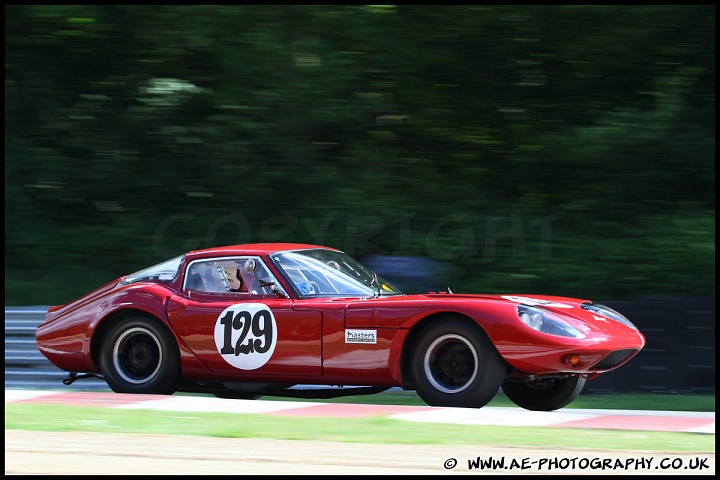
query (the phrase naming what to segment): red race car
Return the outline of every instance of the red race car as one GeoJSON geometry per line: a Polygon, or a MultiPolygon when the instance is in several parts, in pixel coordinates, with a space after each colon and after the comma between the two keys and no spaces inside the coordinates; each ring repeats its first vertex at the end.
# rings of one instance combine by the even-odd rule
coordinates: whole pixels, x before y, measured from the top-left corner
{"type": "Polygon", "coordinates": [[[643,348],[646,339],[628,319],[610,308],[581,299],[538,295],[490,295],[445,293],[407,294],[338,249],[306,244],[268,243],[219,247],[194,251],[113,281],[66,305],[51,307],[35,333],[39,350],[56,366],[70,373],[66,385],[86,376],[102,377],[115,393],[171,394],[177,391],[208,392],[224,398],[256,398],[262,395],[307,396],[317,398],[378,392],[394,387],[415,391],[430,406],[482,407],[501,390],[518,406],[531,410],[549,411],[565,407],[578,396],[586,381],[623,365],[643,348]]]}

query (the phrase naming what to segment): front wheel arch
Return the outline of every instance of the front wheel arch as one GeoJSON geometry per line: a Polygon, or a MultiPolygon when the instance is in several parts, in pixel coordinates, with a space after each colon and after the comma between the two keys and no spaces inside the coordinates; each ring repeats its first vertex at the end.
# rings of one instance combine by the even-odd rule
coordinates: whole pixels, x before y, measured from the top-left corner
{"type": "Polygon", "coordinates": [[[449,320],[455,320],[472,324],[476,324],[476,321],[464,314],[452,311],[441,311],[432,314],[420,320],[412,326],[402,344],[402,351],[399,366],[399,377],[401,381],[402,388],[409,390],[415,389],[411,372],[412,356],[414,348],[417,343],[419,338],[427,329],[440,322],[445,322],[449,320]]]}
{"type": "Polygon", "coordinates": [[[423,400],[430,405],[437,406],[480,408],[489,402],[498,392],[505,376],[506,364],[481,326],[466,317],[457,315],[445,315],[435,318],[422,329],[412,336],[412,346],[409,352],[407,369],[412,386],[423,400]]]}

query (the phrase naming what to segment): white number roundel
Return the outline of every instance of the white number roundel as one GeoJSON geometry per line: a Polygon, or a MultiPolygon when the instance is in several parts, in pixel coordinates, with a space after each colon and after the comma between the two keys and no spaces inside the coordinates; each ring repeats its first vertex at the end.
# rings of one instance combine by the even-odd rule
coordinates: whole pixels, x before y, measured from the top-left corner
{"type": "Polygon", "coordinates": [[[233,305],[224,310],[218,318],[215,326],[214,337],[217,348],[223,359],[233,366],[243,370],[254,370],[266,364],[273,354],[277,341],[277,326],[275,318],[272,312],[266,305],[259,303],[246,303],[233,305]]]}

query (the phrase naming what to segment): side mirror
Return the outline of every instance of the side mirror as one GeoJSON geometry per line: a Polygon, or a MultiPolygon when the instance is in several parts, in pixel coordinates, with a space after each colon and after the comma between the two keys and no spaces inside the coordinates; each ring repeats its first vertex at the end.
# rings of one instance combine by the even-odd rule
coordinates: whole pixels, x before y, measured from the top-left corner
{"type": "Polygon", "coordinates": [[[258,279],[258,287],[262,288],[269,287],[271,291],[279,297],[290,298],[289,295],[276,285],[274,281],[266,279],[258,279]]]}

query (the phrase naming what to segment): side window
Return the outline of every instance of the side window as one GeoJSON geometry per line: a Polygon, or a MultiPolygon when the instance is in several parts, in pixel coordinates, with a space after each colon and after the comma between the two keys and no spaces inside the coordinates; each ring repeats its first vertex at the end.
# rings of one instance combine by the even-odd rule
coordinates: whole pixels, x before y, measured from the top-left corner
{"type": "Polygon", "coordinates": [[[202,292],[222,292],[227,291],[226,281],[217,268],[214,261],[203,261],[194,263],[189,267],[185,285],[186,290],[202,292]]]}
{"type": "Polygon", "coordinates": [[[269,271],[259,257],[229,257],[225,258],[194,262],[190,265],[185,283],[185,289],[191,291],[217,293],[275,295],[278,288],[283,293],[282,288],[275,278],[269,271]]]}
{"type": "Polygon", "coordinates": [[[247,289],[250,293],[259,294],[264,294],[268,295],[274,293],[271,287],[273,284],[280,288],[280,286],[275,278],[268,270],[264,264],[259,258],[249,257],[242,261],[240,269],[240,274],[247,289]]]}

